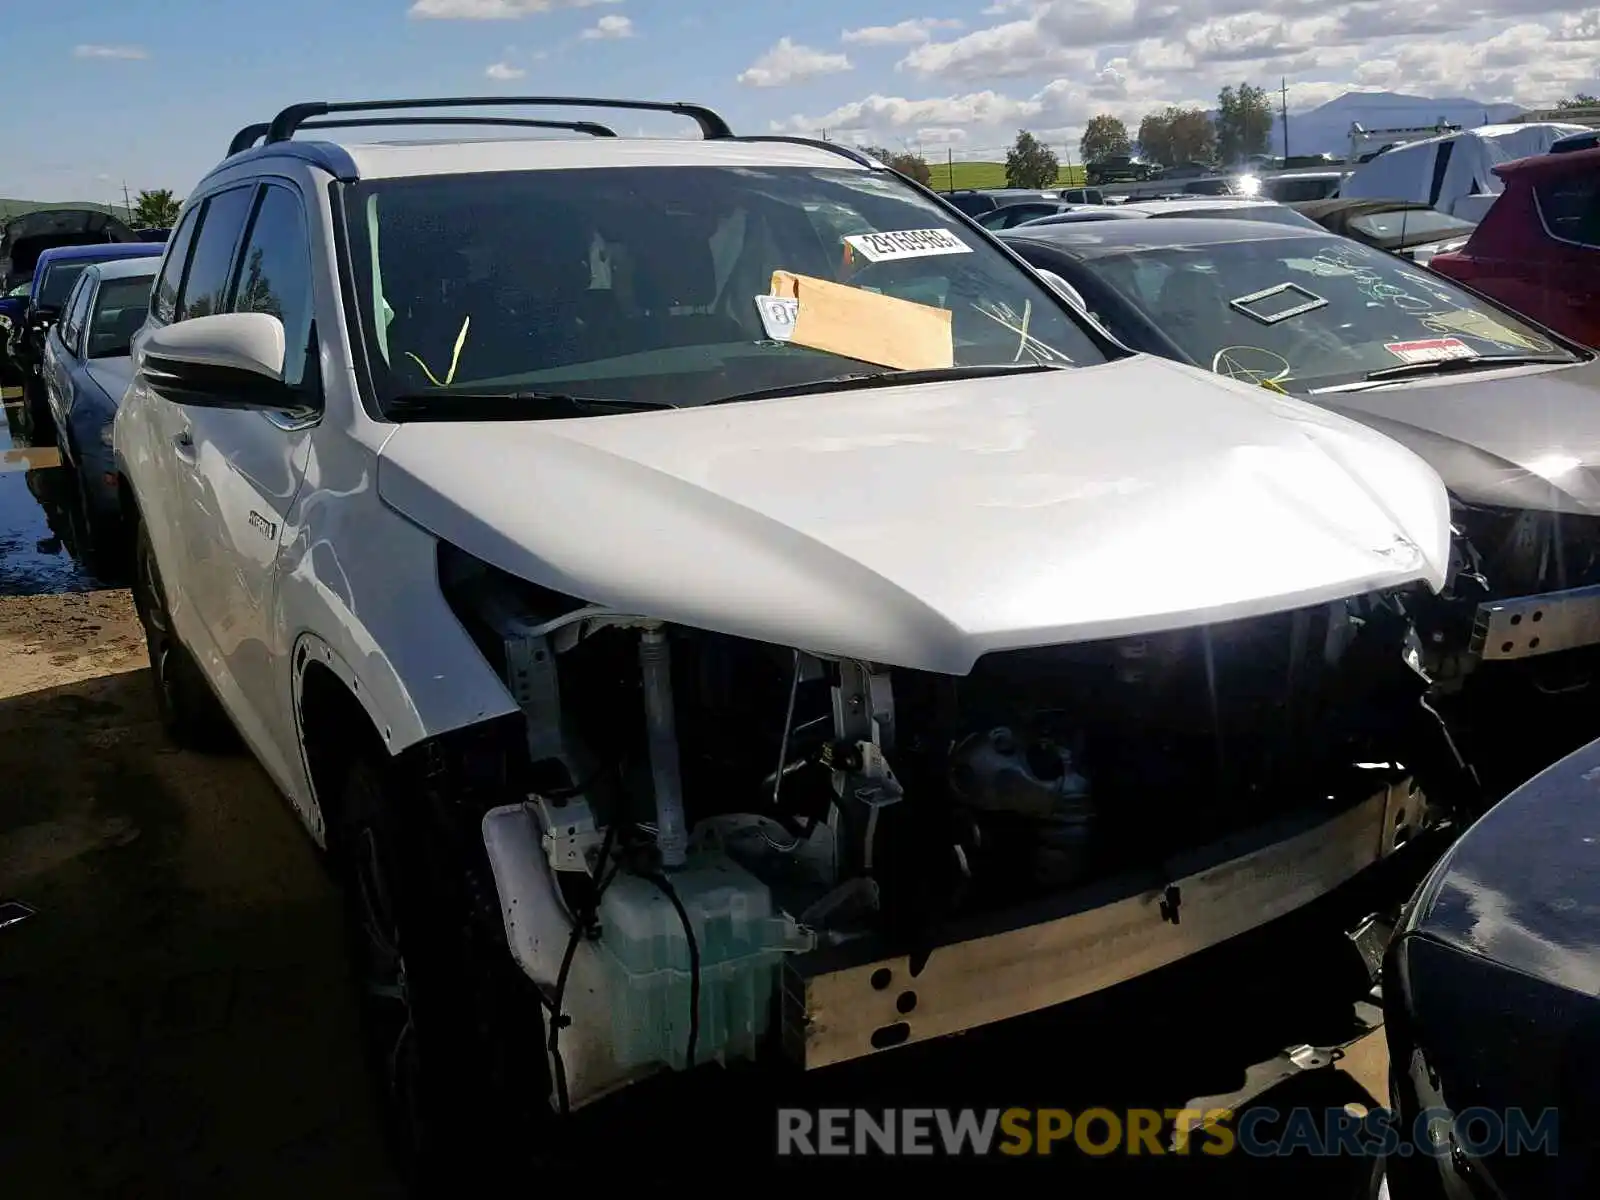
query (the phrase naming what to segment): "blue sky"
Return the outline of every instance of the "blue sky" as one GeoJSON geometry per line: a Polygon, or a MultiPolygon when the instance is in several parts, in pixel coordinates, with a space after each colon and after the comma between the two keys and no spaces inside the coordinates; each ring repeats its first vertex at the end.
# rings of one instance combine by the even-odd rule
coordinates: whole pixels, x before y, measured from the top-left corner
{"type": "MultiPolygon", "coordinates": [[[[0,119],[0,196],[111,201],[127,187],[170,187],[181,196],[219,156],[235,130],[296,100],[408,95],[558,93],[702,100],[722,110],[740,131],[789,130],[921,149],[931,156],[992,157],[1023,125],[1068,144],[1093,112],[1111,112],[1130,121],[1165,102],[1211,102],[1222,81],[1290,82],[1291,109],[1321,102],[1344,91],[1385,89],[1537,104],[1595,86],[1600,50],[1600,7],[1575,10],[1571,0],[1320,0],[870,0],[813,0],[805,5],[734,3],[726,0],[218,0],[59,0],[5,16],[6,101],[0,119]]],[[[626,118],[621,132],[678,132],[682,125],[626,118]]]]}

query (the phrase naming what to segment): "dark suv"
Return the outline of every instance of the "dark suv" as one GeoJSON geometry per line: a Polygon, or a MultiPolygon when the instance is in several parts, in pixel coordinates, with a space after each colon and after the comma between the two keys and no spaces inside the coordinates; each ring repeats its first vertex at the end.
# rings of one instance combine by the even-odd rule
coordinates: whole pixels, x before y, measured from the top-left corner
{"type": "Polygon", "coordinates": [[[1118,182],[1144,182],[1154,178],[1161,168],[1157,164],[1140,161],[1127,155],[1114,155],[1092,161],[1086,165],[1086,182],[1092,186],[1118,182]]]}

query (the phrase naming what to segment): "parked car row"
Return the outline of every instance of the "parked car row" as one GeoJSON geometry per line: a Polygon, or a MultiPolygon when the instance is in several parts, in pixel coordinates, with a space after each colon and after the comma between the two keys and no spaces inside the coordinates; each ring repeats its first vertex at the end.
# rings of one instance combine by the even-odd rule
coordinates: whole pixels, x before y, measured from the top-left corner
{"type": "Polygon", "coordinates": [[[1481,768],[1512,739],[1481,736],[1478,697],[1592,685],[1600,623],[1600,498],[1591,480],[1595,353],[1423,268],[1261,201],[1188,212],[1144,205],[1088,226],[1060,213],[995,235],[968,211],[843,146],[738,135],[703,106],[626,101],[693,119],[704,139],[578,138],[363,145],[296,135],[415,102],[295,106],[237,135],[154,255],[83,268],[41,359],[50,415],[92,505],[123,528],[162,721],[180,745],[215,751],[239,737],[284,794],[344,884],[366,1037],[412,1171],[449,1179],[461,1156],[559,1155],[571,1116],[655,1076],[741,1061],[820,1072],[1063,1004],[1167,968],[1317,903],[1316,946],[1332,957],[1392,921],[1445,842],[1498,799],[1481,768]]]}
{"type": "Polygon", "coordinates": [[[29,412],[36,416],[48,412],[42,386],[45,348],[51,331],[55,327],[80,276],[91,265],[102,262],[159,256],[162,244],[128,242],[93,246],[64,247],[46,250],[39,255],[27,293],[17,298],[24,301],[19,316],[14,320],[6,346],[7,357],[16,372],[23,376],[31,392],[29,412]]]}

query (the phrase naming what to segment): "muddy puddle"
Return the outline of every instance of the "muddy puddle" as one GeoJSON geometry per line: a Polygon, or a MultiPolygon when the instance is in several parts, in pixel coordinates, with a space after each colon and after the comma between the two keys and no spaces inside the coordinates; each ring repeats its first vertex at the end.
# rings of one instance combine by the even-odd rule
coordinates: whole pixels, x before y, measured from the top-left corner
{"type": "Polygon", "coordinates": [[[81,517],[72,480],[54,444],[34,446],[20,433],[21,389],[8,387],[0,390],[6,420],[0,424],[0,595],[35,595],[92,591],[107,586],[83,565],[79,553],[81,517]]]}

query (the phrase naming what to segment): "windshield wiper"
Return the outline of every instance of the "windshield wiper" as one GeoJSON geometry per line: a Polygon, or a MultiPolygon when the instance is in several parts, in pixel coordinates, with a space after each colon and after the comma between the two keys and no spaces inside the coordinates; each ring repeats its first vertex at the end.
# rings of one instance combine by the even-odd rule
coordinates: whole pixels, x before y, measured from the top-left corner
{"type": "Polygon", "coordinates": [[[408,420],[472,421],[548,419],[605,412],[636,412],[678,407],[665,402],[585,396],[552,391],[474,392],[441,390],[437,392],[408,393],[386,399],[384,409],[390,417],[408,420]]]}
{"type": "Polygon", "coordinates": [[[1308,394],[1350,391],[1388,381],[1458,372],[1537,364],[1562,364],[1579,361],[1570,355],[1536,354],[1496,354],[1434,360],[1401,364],[1372,371],[1354,383],[1316,389],[1308,394]]]}
{"type": "Polygon", "coordinates": [[[702,407],[737,402],[878,387],[883,387],[1070,369],[1059,364],[1028,362],[850,373],[827,377],[822,379],[786,385],[780,385],[722,396],[706,402],[702,407]]]}

